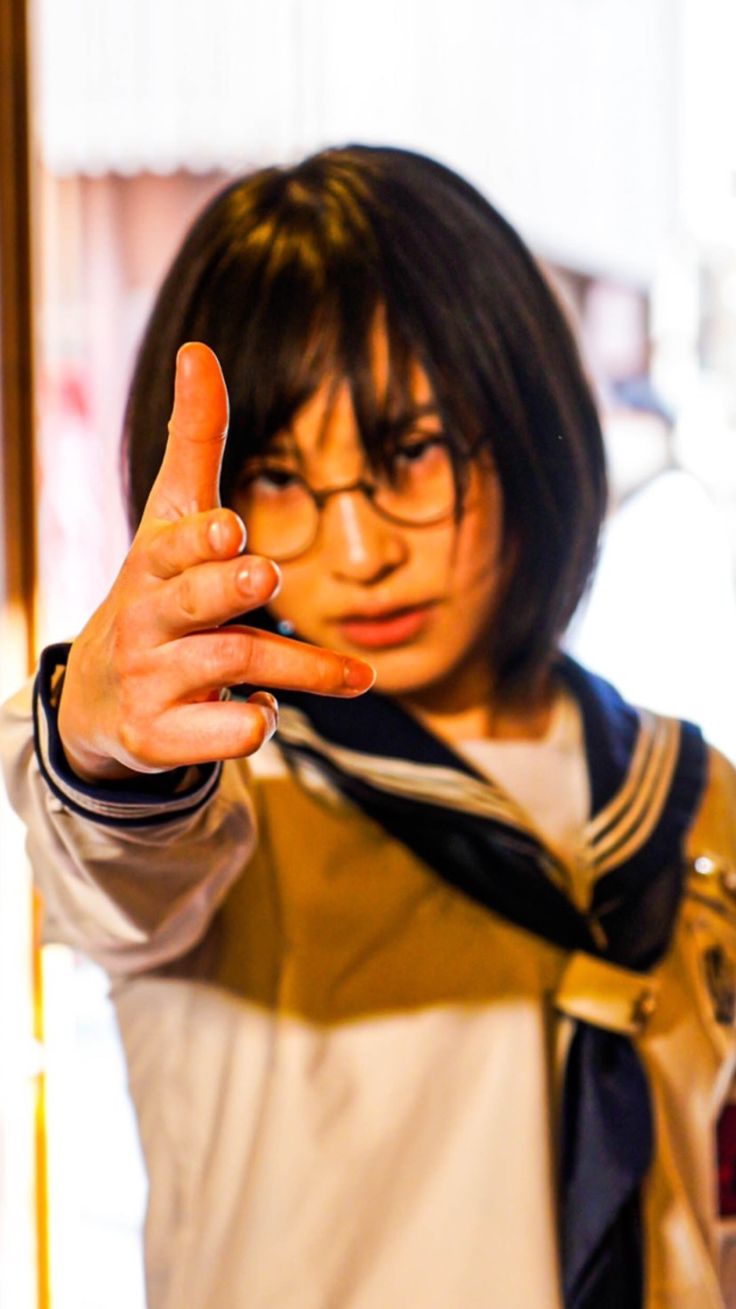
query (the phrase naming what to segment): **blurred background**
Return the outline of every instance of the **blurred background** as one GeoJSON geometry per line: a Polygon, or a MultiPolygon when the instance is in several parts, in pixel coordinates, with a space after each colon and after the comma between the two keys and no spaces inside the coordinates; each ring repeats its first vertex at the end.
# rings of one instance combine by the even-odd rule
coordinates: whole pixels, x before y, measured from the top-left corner
{"type": "MultiPolygon", "coordinates": [[[[715,744],[736,759],[736,428],[736,14],[730,0],[384,0],[127,0],[7,0],[16,35],[4,41],[2,79],[28,91],[34,364],[32,432],[4,432],[5,481],[21,463],[33,483],[35,511],[24,519],[27,566],[20,613],[7,577],[3,602],[3,691],[22,675],[18,624],[25,621],[26,650],[72,636],[106,592],[128,542],[119,483],[119,435],[126,390],[138,339],[156,288],[189,223],[207,199],[235,173],[348,141],[397,143],[435,155],[470,178],[520,230],[558,289],[578,332],[604,417],[613,496],[596,581],[568,636],[569,649],[637,702],[699,721],[715,744]]],[[[16,1309],[143,1309],[140,1232],[146,1188],[103,976],[59,949],[33,952],[31,900],[17,831],[4,805],[0,810],[0,1038],[3,1042],[0,1124],[0,1302],[16,1309]]],[[[0,534],[8,560],[18,544],[10,513],[0,534]]]]}

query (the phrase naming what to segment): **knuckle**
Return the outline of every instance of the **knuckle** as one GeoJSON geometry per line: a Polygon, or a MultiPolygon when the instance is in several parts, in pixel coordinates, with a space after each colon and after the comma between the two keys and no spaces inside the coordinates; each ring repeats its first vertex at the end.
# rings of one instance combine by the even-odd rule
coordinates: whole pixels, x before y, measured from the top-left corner
{"type": "Polygon", "coordinates": [[[124,564],[124,571],[134,578],[140,578],[157,571],[157,565],[163,552],[166,535],[166,527],[145,525],[141,527],[134,539],[124,564]]]}
{"type": "Polygon", "coordinates": [[[226,665],[222,653],[219,649],[209,647],[201,653],[199,663],[199,676],[204,686],[217,688],[226,682],[226,665]]]}
{"type": "Polygon", "coordinates": [[[245,631],[240,634],[235,648],[237,652],[237,660],[242,670],[247,671],[255,661],[256,649],[256,643],[255,638],[250,631],[245,631]]]}
{"type": "Polygon", "coordinates": [[[145,731],[137,721],[124,715],[118,730],[119,741],[128,758],[139,763],[147,763],[151,761],[146,758],[147,746],[145,731]]]}
{"type": "Polygon", "coordinates": [[[126,762],[149,769],[157,770],[164,765],[159,744],[159,735],[156,725],[156,714],[141,712],[140,707],[136,705],[135,709],[123,709],[120,715],[117,732],[117,738],[126,762]]]}
{"type": "Polygon", "coordinates": [[[140,671],[140,654],[130,626],[134,626],[130,615],[124,614],[118,616],[114,629],[111,634],[112,666],[120,683],[124,684],[136,678],[140,671]]]}
{"type": "Polygon", "coordinates": [[[138,733],[143,721],[140,716],[139,707],[140,698],[134,691],[129,683],[122,683],[118,693],[118,704],[119,734],[122,741],[122,734],[129,731],[134,734],[138,733]]]}
{"type": "Polygon", "coordinates": [[[110,660],[111,665],[118,677],[125,677],[129,670],[129,663],[131,656],[130,643],[128,633],[128,619],[124,612],[118,611],[111,620],[109,636],[110,660]]]}
{"type": "Polygon", "coordinates": [[[115,627],[120,640],[126,644],[135,647],[145,635],[151,624],[151,602],[150,595],[137,589],[133,589],[123,597],[115,615],[115,627]]]}
{"type": "Polygon", "coordinates": [[[323,650],[318,657],[317,669],[321,685],[327,689],[332,689],[343,684],[343,662],[341,658],[323,650]]]}
{"type": "Polygon", "coordinates": [[[155,542],[155,572],[164,577],[174,576],[179,570],[180,562],[186,551],[186,541],[190,531],[186,519],[181,519],[174,523],[167,524],[162,530],[155,542]]]}
{"type": "Polygon", "coordinates": [[[245,679],[252,658],[253,639],[249,633],[233,632],[223,629],[214,641],[208,643],[205,651],[203,668],[209,685],[219,686],[245,679]]]}
{"type": "Polygon", "coordinates": [[[178,602],[180,608],[187,618],[193,619],[197,616],[198,606],[197,590],[191,570],[188,570],[181,575],[178,586],[178,602]]]}
{"type": "Polygon", "coordinates": [[[255,638],[250,631],[242,629],[236,631],[225,628],[222,635],[222,646],[223,656],[229,667],[237,668],[243,671],[247,670],[254,660],[255,646],[255,638]]]}
{"type": "Polygon", "coordinates": [[[191,529],[186,518],[181,518],[174,522],[168,522],[157,526],[148,539],[143,554],[141,572],[151,574],[159,578],[169,578],[176,575],[181,566],[181,560],[186,556],[186,542],[191,529]]]}
{"type": "Polygon", "coordinates": [[[205,687],[218,688],[225,684],[227,677],[227,664],[221,641],[210,639],[198,653],[197,664],[197,677],[205,687]]]}

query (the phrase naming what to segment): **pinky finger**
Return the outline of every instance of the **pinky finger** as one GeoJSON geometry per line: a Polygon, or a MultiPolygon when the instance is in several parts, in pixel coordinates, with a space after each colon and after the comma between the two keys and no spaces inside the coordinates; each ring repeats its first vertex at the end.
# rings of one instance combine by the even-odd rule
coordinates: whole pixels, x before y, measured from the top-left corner
{"type": "Polygon", "coordinates": [[[252,755],[272,737],[278,726],[278,706],[274,697],[265,691],[257,691],[244,702],[227,701],[209,701],[181,706],[171,710],[159,722],[157,730],[157,752],[162,766],[171,768],[184,764],[201,764],[252,755]]]}

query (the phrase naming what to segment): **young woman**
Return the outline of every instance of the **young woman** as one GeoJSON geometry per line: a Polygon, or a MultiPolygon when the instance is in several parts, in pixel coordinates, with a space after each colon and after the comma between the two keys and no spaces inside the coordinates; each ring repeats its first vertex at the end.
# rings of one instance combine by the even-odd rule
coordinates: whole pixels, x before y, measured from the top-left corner
{"type": "Polygon", "coordinates": [[[571,335],[543,278],[514,231],[467,183],[431,160],[400,150],[351,146],[240,180],[215,200],[190,231],[159,296],[139,354],[125,423],[133,545],[109,596],[71,646],[45,651],[34,690],[6,707],[3,733],[11,795],[23,816],[46,902],[47,936],[83,949],[110,971],[150,1180],[146,1243],[150,1309],[655,1309],[713,1309],[723,1303],[717,1268],[716,1122],[733,1074],[736,991],[734,773],[692,727],[635,710],[558,648],[593,566],[606,489],[599,424],[571,335]]]}

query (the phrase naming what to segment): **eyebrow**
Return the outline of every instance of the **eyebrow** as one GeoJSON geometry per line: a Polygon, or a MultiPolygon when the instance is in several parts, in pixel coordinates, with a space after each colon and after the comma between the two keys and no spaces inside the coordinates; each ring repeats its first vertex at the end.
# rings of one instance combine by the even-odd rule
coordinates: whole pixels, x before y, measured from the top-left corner
{"type": "Polygon", "coordinates": [[[382,425],[383,431],[388,435],[396,435],[401,433],[424,417],[442,417],[438,406],[433,400],[421,405],[414,406],[405,409],[385,421],[382,425]]]}
{"type": "Polygon", "coordinates": [[[440,416],[440,411],[438,405],[433,401],[429,401],[421,405],[411,406],[400,412],[394,420],[398,423],[410,422],[425,416],[435,415],[440,416]]]}
{"type": "Polygon", "coordinates": [[[270,437],[261,453],[261,457],[272,455],[293,456],[299,463],[303,462],[301,451],[290,429],[283,429],[270,437]]]}

